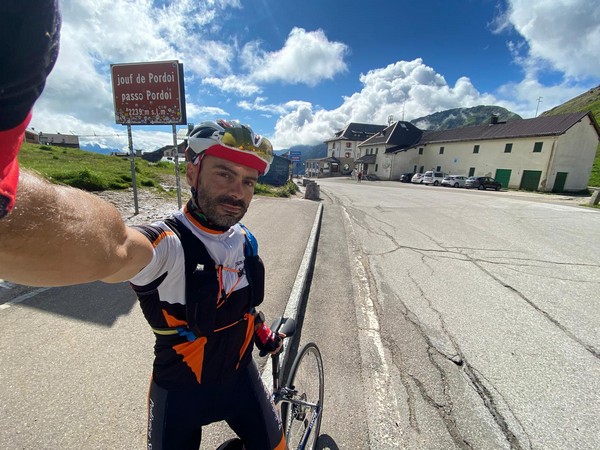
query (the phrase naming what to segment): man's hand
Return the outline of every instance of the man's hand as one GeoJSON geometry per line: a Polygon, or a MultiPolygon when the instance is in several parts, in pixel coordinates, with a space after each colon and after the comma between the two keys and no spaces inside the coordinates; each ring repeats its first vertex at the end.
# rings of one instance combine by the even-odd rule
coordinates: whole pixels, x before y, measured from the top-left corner
{"type": "Polygon", "coordinates": [[[26,1],[4,1],[0,3],[0,66],[0,219],[10,212],[14,206],[19,170],[16,157],[21,145],[24,131],[28,124],[32,107],[42,92],[48,75],[52,69],[57,58],[59,42],[60,16],[58,9],[58,0],[28,0],[26,1]]]}
{"type": "Polygon", "coordinates": [[[260,351],[260,355],[264,356],[268,354],[277,354],[281,349],[285,335],[281,334],[277,334],[268,327],[265,322],[263,313],[259,312],[255,317],[255,327],[254,340],[257,347],[260,351]]]}

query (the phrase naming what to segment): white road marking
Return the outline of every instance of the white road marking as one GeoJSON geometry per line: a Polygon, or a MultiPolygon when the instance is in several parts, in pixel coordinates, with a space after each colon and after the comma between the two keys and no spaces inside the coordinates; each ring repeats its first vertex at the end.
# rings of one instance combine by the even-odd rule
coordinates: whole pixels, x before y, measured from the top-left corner
{"type": "Polygon", "coordinates": [[[15,305],[23,301],[33,297],[51,288],[43,288],[38,288],[21,295],[17,297],[10,301],[0,305],[0,310],[3,310],[15,305]]]}
{"type": "Polygon", "coordinates": [[[401,431],[398,425],[401,421],[399,415],[398,398],[392,384],[389,366],[386,359],[385,349],[381,338],[379,321],[373,302],[366,265],[358,245],[353,227],[348,212],[344,209],[347,226],[347,234],[351,252],[352,278],[356,295],[355,300],[355,306],[359,336],[361,364],[365,400],[367,407],[367,422],[369,433],[370,447],[380,449],[402,449],[401,431]]]}

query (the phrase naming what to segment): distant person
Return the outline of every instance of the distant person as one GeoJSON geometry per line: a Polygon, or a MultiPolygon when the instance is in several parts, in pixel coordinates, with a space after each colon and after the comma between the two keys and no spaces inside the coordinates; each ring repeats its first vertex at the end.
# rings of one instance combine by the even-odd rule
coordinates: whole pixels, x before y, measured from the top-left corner
{"type": "Polygon", "coordinates": [[[70,187],[53,185],[27,172],[19,173],[16,157],[35,101],[40,94],[57,55],[60,22],[57,2],[52,0],[30,0],[21,2],[2,2],[0,9],[0,33],[2,37],[0,77],[0,254],[0,279],[35,286],[57,286],[84,283],[99,280],[110,283],[129,281],[138,298],[146,319],[156,336],[155,357],[148,406],[148,449],[199,450],[202,426],[224,419],[250,450],[283,449],[286,445],[280,420],[260,377],[252,356],[253,345],[273,354],[281,349],[281,337],[271,331],[255,308],[262,302],[264,293],[264,267],[258,254],[256,241],[248,230],[239,223],[250,204],[258,177],[268,171],[273,155],[271,143],[236,121],[203,122],[191,131],[186,156],[186,178],[191,188],[191,198],[183,208],[167,219],[143,226],[127,227],[115,207],[96,196],[70,187]]]}
{"type": "Polygon", "coordinates": [[[360,183],[362,180],[363,176],[363,172],[361,171],[359,171],[357,177],[358,182],[360,183]]]}

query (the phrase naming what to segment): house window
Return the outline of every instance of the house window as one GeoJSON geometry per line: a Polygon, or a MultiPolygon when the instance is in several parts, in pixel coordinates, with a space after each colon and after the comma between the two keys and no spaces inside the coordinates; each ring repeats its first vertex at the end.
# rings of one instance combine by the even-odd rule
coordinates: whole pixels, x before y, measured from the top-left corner
{"type": "Polygon", "coordinates": [[[441,146],[439,152],[440,155],[444,154],[444,148],[445,147],[441,146]]]}
{"type": "Polygon", "coordinates": [[[474,145],[473,152],[474,154],[478,154],[479,153],[480,145],[474,145]]]}
{"type": "Polygon", "coordinates": [[[536,142],[534,145],[533,152],[540,152],[542,151],[543,143],[544,142],[536,142]]]}
{"type": "Polygon", "coordinates": [[[375,154],[378,154],[378,148],[375,149],[375,154]]]}
{"type": "Polygon", "coordinates": [[[377,173],[378,169],[378,164],[376,164],[375,166],[375,170],[377,173]]]}
{"type": "Polygon", "coordinates": [[[441,170],[441,166],[437,166],[436,169],[437,172],[440,172],[441,170]]]}
{"type": "Polygon", "coordinates": [[[420,147],[418,150],[418,154],[421,155],[423,154],[423,147],[420,147]]]}
{"type": "Polygon", "coordinates": [[[350,158],[351,156],[351,152],[345,152],[345,158],[350,158]]]}
{"type": "Polygon", "coordinates": [[[504,153],[511,153],[512,151],[512,145],[514,144],[510,143],[507,143],[505,146],[504,153]]]}
{"type": "Polygon", "coordinates": [[[475,168],[473,167],[472,166],[469,170],[468,176],[470,177],[474,176],[475,172],[475,168]]]}
{"type": "Polygon", "coordinates": [[[346,148],[351,148],[352,145],[351,142],[346,142],[346,145],[345,143],[346,148]]]}

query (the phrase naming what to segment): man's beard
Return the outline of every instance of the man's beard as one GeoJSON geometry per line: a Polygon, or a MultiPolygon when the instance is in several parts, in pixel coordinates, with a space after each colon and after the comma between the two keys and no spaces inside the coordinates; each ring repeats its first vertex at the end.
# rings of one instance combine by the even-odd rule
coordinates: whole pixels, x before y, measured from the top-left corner
{"type": "Polygon", "coordinates": [[[235,199],[226,195],[215,197],[211,195],[210,190],[198,185],[198,190],[197,199],[199,208],[210,222],[220,227],[231,227],[240,221],[246,213],[248,207],[242,199],[235,199]],[[218,208],[219,204],[229,204],[241,208],[239,214],[229,213],[231,212],[219,213],[218,208]]]}

